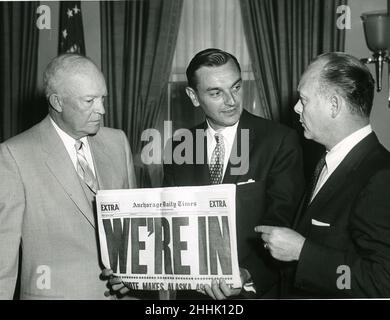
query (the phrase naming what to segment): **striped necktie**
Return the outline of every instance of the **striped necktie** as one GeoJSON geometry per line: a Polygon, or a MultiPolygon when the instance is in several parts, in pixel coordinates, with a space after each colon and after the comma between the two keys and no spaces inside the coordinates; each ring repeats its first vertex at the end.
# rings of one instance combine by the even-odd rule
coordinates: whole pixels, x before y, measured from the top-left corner
{"type": "Polygon", "coordinates": [[[218,133],[215,134],[216,145],[211,157],[211,159],[209,167],[211,184],[219,184],[222,182],[223,176],[224,158],[225,152],[225,148],[222,135],[218,133]]]}
{"type": "Polygon", "coordinates": [[[84,152],[84,146],[83,142],[79,140],[75,140],[75,146],[77,158],[77,168],[76,170],[81,179],[85,182],[92,192],[96,193],[97,189],[97,182],[92,170],[89,165],[84,152]]]}

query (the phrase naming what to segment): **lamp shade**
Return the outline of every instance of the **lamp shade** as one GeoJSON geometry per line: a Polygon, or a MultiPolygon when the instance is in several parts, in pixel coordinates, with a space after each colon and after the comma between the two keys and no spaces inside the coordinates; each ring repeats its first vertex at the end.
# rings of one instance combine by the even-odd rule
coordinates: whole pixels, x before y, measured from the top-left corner
{"type": "Polygon", "coordinates": [[[363,24],[365,37],[368,48],[373,52],[384,51],[390,49],[390,17],[387,11],[378,11],[372,12],[363,13],[361,17],[363,24]]]}

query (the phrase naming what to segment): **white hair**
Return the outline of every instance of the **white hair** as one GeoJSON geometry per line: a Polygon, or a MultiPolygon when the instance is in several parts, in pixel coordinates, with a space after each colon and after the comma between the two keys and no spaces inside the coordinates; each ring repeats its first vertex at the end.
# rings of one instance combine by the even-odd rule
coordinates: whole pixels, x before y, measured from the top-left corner
{"type": "Polygon", "coordinates": [[[58,93],[60,79],[65,75],[78,73],[87,67],[94,65],[98,71],[98,69],[92,60],[87,57],[81,55],[68,53],[57,56],[47,66],[43,76],[43,81],[45,94],[48,99],[53,93],[58,93]]]}

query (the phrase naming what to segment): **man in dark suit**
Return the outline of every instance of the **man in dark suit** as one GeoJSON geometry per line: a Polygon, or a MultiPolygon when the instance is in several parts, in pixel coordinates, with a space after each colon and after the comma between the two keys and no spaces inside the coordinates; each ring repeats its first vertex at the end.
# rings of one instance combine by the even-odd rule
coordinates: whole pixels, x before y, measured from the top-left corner
{"type": "MultiPolygon", "coordinates": [[[[248,292],[255,290],[249,283],[253,281],[257,297],[278,297],[278,272],[273,260],[264,249],[259,247],[253,228],[260,223],[287,227],[291,225],[304,188],[301,151],[296,133],[292,130],[280,124],[254,116],[243,109],[242,100],[242,82],[240,65],[233,55],[217,49],[207,49],[197,54],[190,63],[187,69],[188,86],[186,92],[195,107],[201,107],[206,117],[206,121],[191,130],[194,141],[190,163],[175,163],[174,151],[172,164],[164,164],[164,186],[198,186],[216,183],[233,183],[237,185],[236,208],[238,255],[243,284],[248,292]]],[[[222,299],[242,293],[238,290],[230,290],[225,283],[213,282],[211,286],[206,288],[206,293],[214,299],[222,299]]],[[[187,295],[177,292],[178,297],[195,298],[195,294],[187,295]]],[[[183,141],[173,141],[173,146],[166,150],[173,150],[183,141]]]]}
{"type": "Polygon", "coordinates": [[[295,230],[265,226],[256,227],[272,256],[283,261],[293,261],[284,273],[292,279],[286,282],[286,296],[315,297],[390,297],[390,154],[379,142],[369,123],[369,119],[374,93],[374,81],[368,69],[358,59],[343,53],[329,53],[320,56],[312,63],[304,74],[298,88],[301,97],[294,109],[299,114],[306,138],[311,139],[325,146],[327,153],[316,169],[311,188],[307,192],[295,230]]]}

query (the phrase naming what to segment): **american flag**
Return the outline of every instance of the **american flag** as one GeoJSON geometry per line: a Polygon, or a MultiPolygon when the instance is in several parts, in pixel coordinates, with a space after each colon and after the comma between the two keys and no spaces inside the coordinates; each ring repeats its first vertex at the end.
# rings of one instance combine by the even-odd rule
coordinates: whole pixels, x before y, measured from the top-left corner
{"type": "Polygon", "coordinates": [[[60,17],[59,40],[59,54],[64,53],[77,53],[85,55],[85,51],[84,36],[82,20],[81,7],[80,1],[60,1],[60,17]]]}

